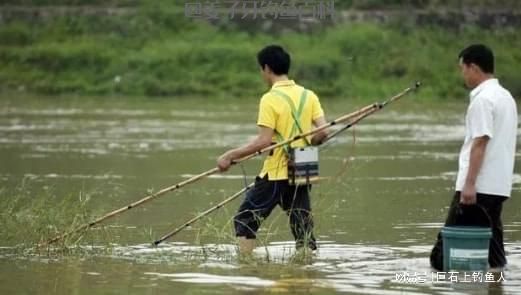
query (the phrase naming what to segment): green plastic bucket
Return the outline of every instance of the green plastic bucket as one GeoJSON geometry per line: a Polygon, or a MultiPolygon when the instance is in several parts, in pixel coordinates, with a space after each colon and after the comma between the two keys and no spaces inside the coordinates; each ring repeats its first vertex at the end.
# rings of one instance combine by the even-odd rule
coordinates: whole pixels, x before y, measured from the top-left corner
{"type": "Polygon", "coordinates": [[[489,244],[492,233],[489,227],[455,226],[447,226],[442,229],[441,233],[443,240],[443,271],[487,271],[488,267],[489,244]]]}

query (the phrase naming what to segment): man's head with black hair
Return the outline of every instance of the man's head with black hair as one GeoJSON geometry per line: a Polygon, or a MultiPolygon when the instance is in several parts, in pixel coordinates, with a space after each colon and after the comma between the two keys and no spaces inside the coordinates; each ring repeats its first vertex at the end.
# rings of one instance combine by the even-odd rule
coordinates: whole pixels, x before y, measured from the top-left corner
{"type": "Polygon", "coordinates": [[[290,56],[281,46],[277,45],[269,45],[262,49],[257,55],[257,59],[265,80],[271,84],[273,76],[284,76],[288,74],[291,62],[290,56]]]}
{"type": "Polygon", "coordinates": [[[492,50],[486,46],[481,44],[475,44],[467,47],[460,52],[459,57],[462,63],[469,65],[474,64],[480,68],[484,73],[493,74],[494,72],[494,56],[492,50]]]}
{"type": "Polygon", "coordinates": [[[491,77],[494,72],[494,56],[492,50],[483,44],[475,44],[469,46],[462,50],[458,56],[461,71],[467,87],[473,88],[480,84],[483,81],[491,77]]]}

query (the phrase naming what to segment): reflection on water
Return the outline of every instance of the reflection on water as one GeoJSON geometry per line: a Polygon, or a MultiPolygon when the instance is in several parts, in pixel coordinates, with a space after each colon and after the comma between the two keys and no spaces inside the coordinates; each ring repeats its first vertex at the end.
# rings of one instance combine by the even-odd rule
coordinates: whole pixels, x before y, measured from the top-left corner
{"type": "MultiPolygon", "coordinates": [[[[306,258],[295,252],[285,216],[279,209],[265,223],[253,259],[246,261],[237,258],[230,222],[238,204],[233,203],[182,232],[172,240],[153,248],[149,243],[153,238],[144,237],[142,230],[150,230],[156,236],[183,222],[241,188],[253,178],[259,169],[260,159],[253,160],[225,174],[215,174],[207,179],[122,216],[106,225],[114,232],[111,247],[85,241],[78,256],[36,255],[34,251],[22,252],[0,243],[0,294],[154,294],[158,293],[193,294],[293,293],[412,294],[519,294],[521,287],[521,194],[521,175],[516,167],[513,198],[505,204],[504,219],[506,247],[509,263],[505,270],[505,283],[468,283],[439,279],[429,266],[428,257],[434,239],[444,220],[452,193],[459,149],[463,138],[462,117],[457,108],[438,110],[408,110],[406,103],[379,113],[321,149],[321,173],[329,179],[327,183],[314,186],[312,191],[319,250],[306,258]],[[404,274],[424,278],[421,282],[403,281],[404,274]],[[345,169],[341,179],[335,176],[345,169]]],[[[104,107],[57,107],[49,100],[44,107],[30,108],[22,104],[0,108],[0,184],[3,190],[12,191],[24,180],[34,184],[34,198],[40,197],[37,190],[52,188],[63,194],[96,191],[94,212],[107,212],[141,198],[144,194],[186,179],[215,166],[215,157],[227,148],[243,143],[257,131],[251,114],[258,105],[236,105],[159,102],[138,108],[104,107]]],[[[354,109],[343,104],[331,109],[354,109]]]]}
{"type": "Polygon", "coordinates": [[[507,245],[507,251],[511,262],[505,270],[504,278],[497,277],[488,279],[484,277],[478,278],[472,283],[464,283],[463,273],[452,279],[448,273],[436,272],[431,269],[426,258],[430,251],[430,246],[395,247],[386,245],[348,245],[335,243],[331,241],[322,241],[319,245],[319,250],[312,254],[310,259],[304,264],[290,260],[295,254],[293,242],[275,242],[254,251],[256,260],[241,264],[237,262],[235,245],[217,245],[211,244],[200,247],[176,244],[168,244],[156,249],[150,249],[146,245],[119,249],[123,256],[130,256],[139,261],[141,255],[147,256],[146,261],[154,261],[150,256],[159,255],[166,252],[170,255],[185,254],[181,257],[200,257],[202,252],[210,253],[197,266],[198,272],[182,273],[166,273],[150,272],[144,274],[174,282],[202,284],[225,284],[238,289],[245,285],[262,289],[264,287],[281,287],[292,283],[298,285],[304,283],[303,279],[268,280],[258,277],[233,275],[239,270],[265,266],[269,256],[269,264],[283,268],[290,267],[314,274],[316,276],[305,282],[309,288],[324,288],[344,292],[354,292],[358,294],[441,294],[458,292],[460,294],[488,294],[488,288],[497,290],[498,285],[503,287],[506,291],[521,288],[521,247],[507,245]],[[225,270],[229,275],[216,275],[200,271],[225,270]],[[409,278],[418,277],[419,281],[407,282],[402,279],[405,273],[409,278]],[[496,283],[500,280],[501,284],[496,283]]]}
{"type": "MultiPolygon", "coordinates": [[[[130,266],[135,274],[140,276],[142,285],[146,282],[182,290],[194,285],[201,289],[212,288],[225,292],[242,290],[280,292],[306,292],[313,291],[326,294],[330,291],[363,294],[513,294],[521,288],[521,246],[508,244],[506,248],[510,262],[502,274],[488,277],[489,274],[437,272],[430,268],[427,257],[431,246],[419,246],[412,243],[407,246],[400,247],[385,245],[342,244],[331,241],[322,241],[319,245],[319,250],[304,259],[294,252],[294,242],[274,242],[254,250],[254,258],[246,261],[238,259],[236,246],[229,244],[208,244],[196,246],[180,242],[165,243],[156,248],[146,244],[130,246],[115,246],[111,255],[97,254],[98,247],[84,247],[91,252],[90,256],[103,261],[104,268],[100,270],[90,261],[85,261],[80,268],[82,272],[90,276],[107,276],[106,272],[111,270],[111,265],[125,264],[130,266]]],[[[49,259],[33,257],[31,260],[41,263],[49,263],[49,259]]],[[[17,256],[11,256],[9,261],[19,261],[25,258],[17,256]]],[[[2,253],[10,250],[3,248],[2,253]]],[[[61,263],[58,259],[53,263],[61,263]]]]}

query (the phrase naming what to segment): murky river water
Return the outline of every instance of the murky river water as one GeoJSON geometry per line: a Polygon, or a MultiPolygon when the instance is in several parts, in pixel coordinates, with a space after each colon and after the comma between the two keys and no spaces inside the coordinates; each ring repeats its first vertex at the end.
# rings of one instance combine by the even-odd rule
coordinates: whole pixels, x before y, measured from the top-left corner
{"type": "MultiPolygon", "coordinates": [[[[521,180],[518,154],[513,196],[504,207],[505,240],[509,264],[505,270],[503,283],[451,282],[429,269],[428,256],[434,239],[444,220],[453,190],[458,153],[463,137],[463,120],[464,102],[433,106],[415,103],[406,98],[367,119],[354,129],[324,147],[321,152],[321,174],[329,178],[313,188],[312,199],[319,249],[310,259],[296,259],[286,217],[280,209],[275,210],[263,225],[253,261],[241,262],[237,258],[231,223],[232,217],[239,204],[237,200],[183,231],[157,248],[150,246],[150,242],[238,190],[253,179],[261,164],[260,158],[233,168],[228,173],[216,175],[159,198],[104,223],[105,227],[113,229],[109,249],[107,243],[81,242],[82,255],[50,255],[20,254],[0,239],[0,294],[259,294],[265,293],[442,294],[520,294],[521,288],[521,180]],[[404,275],[417,282],[403,282],[404,275]]],[[[6,196],[23,182],[31,186],[35,198],[44,197],[43,191],[51,190],[57,195],[91,195],[91,209],[99,215],[123,206],[161,188],[169,186],[215,166],[215,158],[227,148],[243,143],[255,133],[256,99],[246,102],[209,102],[202,99],[188,101],[154,100],[124,102],[120,99],[70,99],[4,98],[0,104],[0,184],[6,196]]],[[[365,104],[339,101],[323,101],[329,119],[349,112],[365,104]]]]}

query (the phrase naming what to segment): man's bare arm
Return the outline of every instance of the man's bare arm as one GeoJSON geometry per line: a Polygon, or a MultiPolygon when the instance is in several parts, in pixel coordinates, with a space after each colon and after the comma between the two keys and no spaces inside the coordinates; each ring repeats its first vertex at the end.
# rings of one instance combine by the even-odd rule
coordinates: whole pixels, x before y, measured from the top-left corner
{"type": "Polygon", "coordinates": [[[465,204],[472,204],[476,203],[476,189],[475,184],[484,159],[487,144],[490,138],[486,135],[484,136],[475,138],[472,143],[470,154],[469,166],[467,175],[463,189],[462,193],[461,191],[460,203],[465,204]]]}
{"type": "Polygon", "coordinates": [[[225,153],[219,157],[218,162],[218,168],[222,171],[226,171],[230,166],[232,161],[245,157],[271,145],[272,137],[274,133],[273,129],[267,127],[259,126],[259,131],[257,136],[251,141],[245,145],[235,149],[230,150],[225,153]]]}
{"type": "MultiPolygon", "coordinates": [[[[328,131],[325,129],[321,131],[312,136],[311,143],[313,145],[318,145],[322,143],[324,139],[328,136],[328,131]]],[[[324,116],[322,116],[313,121],[313,125],[317,128],[327,124],[327,123],[324,116]]]]}

